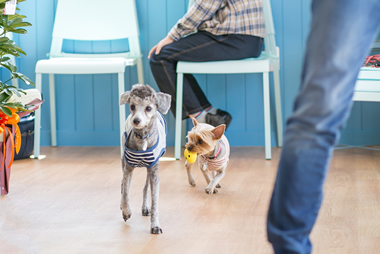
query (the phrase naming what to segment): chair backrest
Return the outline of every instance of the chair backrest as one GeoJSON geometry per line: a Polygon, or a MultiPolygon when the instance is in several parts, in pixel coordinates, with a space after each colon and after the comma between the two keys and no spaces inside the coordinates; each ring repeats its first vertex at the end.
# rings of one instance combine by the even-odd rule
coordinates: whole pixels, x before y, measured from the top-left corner
{"type": "Polygon", "coordinates": [[[135,0],[59,0],[55,17],[52,37],[52,44],[50,53],[50,57],[63,57],[68,56],[73,57],[73,54],[66,54],[62,53],[62,45],[64,39],[73,40],[98,41],[99,40],[112,40],[128,38],[129,42],[130,54],[136,56],[141,55],[139,41],[139,31],[135,0]]]}
{"type": "Polygon", "coordinates": [[[194,4],[195,0],[189,0],[188,7],[188,11],[190,9],[193,4],[194,4]]]}
{"type": "Polygon", "coordinates": [[[278,54],[276,46],[275,37],[275,32],[273,20],[271,5],[270,0],[263,0],[263,8],[265,23],[266,32],[266,36],[264,39],[265,47],[265,51],[268,55],[273,56],[277,56],[278,54]]]}
{"type": "MultiPolygon", "coordinates": [[[[264,38],[265,48],[265,52],[268,56],[272,56],[274,57],[278,55],[275,39],[275,32],[272,13],[270,0],[262,0],[263,2],[263,10],[265,23],[266,33],[266,37],[264,38]]],[[[190,9],[193,4],[194,4],[195,0],[189,0],[188,10],[189,9],[190,9]]]]}

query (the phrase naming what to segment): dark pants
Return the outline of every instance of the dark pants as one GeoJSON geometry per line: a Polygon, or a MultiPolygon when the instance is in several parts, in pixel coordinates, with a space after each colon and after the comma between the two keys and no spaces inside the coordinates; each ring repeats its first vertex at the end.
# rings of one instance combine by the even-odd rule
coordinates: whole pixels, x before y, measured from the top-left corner
{"type": "MultiPolygon", "coordinates": [[[[248,35],[240,35],[234,34],[217,36],[202,31],[188,36],[163,47],[158,55],[153,54],[150,60],[150,64],[152,73],[160,90],[171,95],[172,99],[171,109],[175,117],[176,77],[176,66],[178,61],[201,62],[210,61],[231,60],[235,60],[259,56],[262,50],[263,39],[259,37],[248,35]]],[[[184,119],[195,113],[207,108],[211,105],[204,94],[193,75],[185,73],[183,83],[183,111],[182,118],[184,119]]]]}

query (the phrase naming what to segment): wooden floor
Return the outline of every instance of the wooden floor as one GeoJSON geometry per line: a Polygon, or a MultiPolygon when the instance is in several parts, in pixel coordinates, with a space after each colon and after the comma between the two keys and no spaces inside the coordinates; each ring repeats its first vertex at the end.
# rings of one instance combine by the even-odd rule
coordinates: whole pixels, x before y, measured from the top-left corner
{"type": "MultiPolygon", "coordinates": [[[[142,190],[146,174],[144,169],[136,169],[132,181],[131,194],[132,218],[124,223],[119,207],[121,172],[118,147],[60,147],[56,148],[42,147],[42,151],[47,157],[42,160],[27,159],[16,161],[12,169],[9,194],[0,198],[0,253],[125,253],[132,254],[183,253],[187,254],[210,253],[239,253],[269,254],[273,252],[266,239],[266,215],[278,161],[279,149],[273,147],[273,158],[270,162],[264,159],[264,149],[260,147],[232,147],[230,164],[218,194],[208,195],[204,191],[206,184],[198,169],[194,170],[194,176],[197,182],[197,187],[189,187],[183,161],[161,161],[159,177],[161,182],[159,208],[163,235],[150,235],[150,218],[141,216],[142,190]]],[[[325,186],[326,193],[323,205],[311,238],[314,246],[313,254],[359,254],[379,253],[380,245],[380,152],[354,148],[335,151],[330,170],[325,186]]],[[[166,156],[173,156],[173,149],[169,148],[166,156]]]]}

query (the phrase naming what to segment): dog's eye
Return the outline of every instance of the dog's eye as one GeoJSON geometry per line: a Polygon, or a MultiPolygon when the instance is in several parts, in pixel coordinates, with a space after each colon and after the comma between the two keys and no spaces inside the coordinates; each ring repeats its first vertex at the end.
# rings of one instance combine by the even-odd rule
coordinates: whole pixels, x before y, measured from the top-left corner
{"type": "Polygon", "coordinates": [[[147,106],[146,109],[147,112],[149,112],[153,109],[149,106],[147,106]]]}
{"type": "Polygon", "coordinates": [[[203,142],[200,138],[200,140],[198,140],[198,144],[201,145],[203,144],[203,142]]]}
{"type": "Polygon", "coordinates": [[[132,111],[135,110],[135,105],[131,105],[130,108],[132,111]]]}

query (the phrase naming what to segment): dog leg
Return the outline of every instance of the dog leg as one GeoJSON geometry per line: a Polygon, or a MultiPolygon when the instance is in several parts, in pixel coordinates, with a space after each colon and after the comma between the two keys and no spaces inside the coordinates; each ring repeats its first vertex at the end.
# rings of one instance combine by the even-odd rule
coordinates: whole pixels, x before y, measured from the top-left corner
{"type": "Polygon", "coordinates": [[[147,176],[145,185],[143,191],[143,197],[142,214],[144,216],[149,216],[150,214],[150,209],[148,205],[148,193],[150,188],[150,184],[149,173],[147,173],[147,176]]]}
{"type": "Polygon", "coordinates": [[[208,166],[204,167],[206,166],[200,163],[202,162],[198,161],[198,165],[208,185],[210,183],[211,179],[211,178],[208,172],[207,167],[208,166]]]}
{"type": "Polygon", "coordinates": [[[151,193],[151,198],[152,202],[151,207],[151,233],[154,234],[158,234],[162,233],[162,229],[160,228],[159,221],[158,203],[159,195],[159,185],[158,168],[158,164],[160,163],[158,163],[149,169],[148,168],[149,179],[150,177],[151,193]]]}
{"type": "Polygon", "coordinates": [[[223,177],[224,177],[226,168],[227,166],[225,165],[222,169],[218,170],[218,173],[216,175],[208,185],[205,190],[206,193],[209,194],[216,194],[218,192],[215,188],[216,186],[223,177]]]}
{"type": "Polygon", "coordinates": [[[196,185],[195,181],[191,172],[192,163],[188,163],[186,160],[185,165],[185,167],[187,171],[188,179],[189,184],[192,186],[196,186],[196,185]]]}
{"type": "MultiPolygon", "coordinates": [[[[212,171],[213,178],[215,178],[216,174],[217,174],[216,171],[212,171]]],[[[219,182],[218,184],[216,184],[215,188],[221,188],[221,186],[219,182]]]]}
{"type": "Polygon", "coordinates": [[[127,220],[131,217],[132,213],[130,208],[129,199],[129,191],[131,183],[132,176],[133,170],[135,168],[130,167],[122,158],[123,174],[123,178],[121,184],[121,203],[120,207],[122,211],[122,215],[125,222],[127,220]]]}

